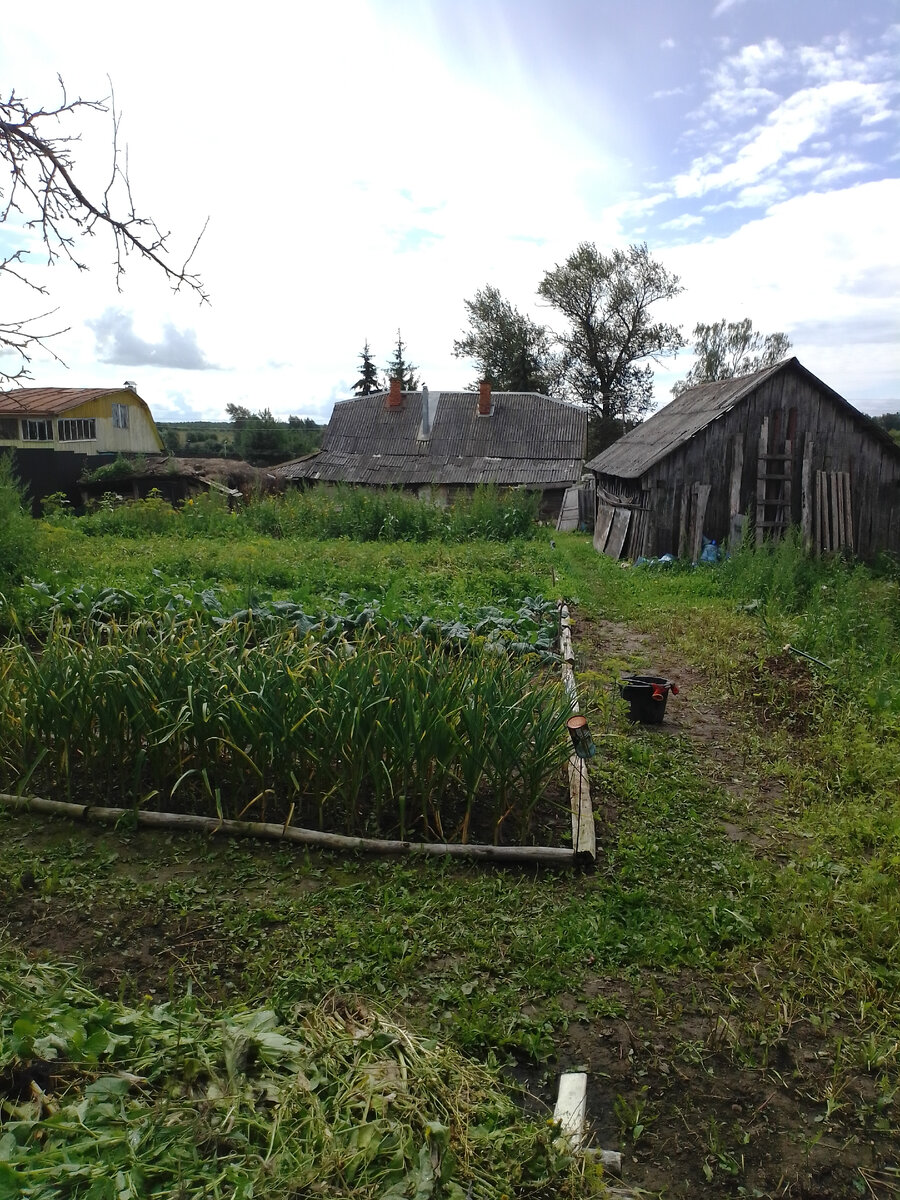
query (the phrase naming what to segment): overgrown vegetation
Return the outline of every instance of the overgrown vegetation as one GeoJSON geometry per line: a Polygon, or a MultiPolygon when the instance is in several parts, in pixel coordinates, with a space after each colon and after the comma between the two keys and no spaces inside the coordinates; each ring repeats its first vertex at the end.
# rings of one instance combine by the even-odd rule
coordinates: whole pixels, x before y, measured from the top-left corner
{"type": "Polygon", "coordinates": [[[456,542],[474,540],[505,541],[533,536],[538,505],[537,494],[519,490],[503,492],[488,486],[477,488],[472,496],[459,497],[453,505],[446,507],[422,501],[401,491],[364,489],[341,486],[260,497],[238,510],[230,510],[226,498],[215,492],[201,494],[176,510],[160,497],[107,505],[84,517],[61,516],[88,535],[139,538],[164,533],[182,537],[203,538],[213,535],[238,540],[257,534],[273,538],[306,538],[326,541],[344,537],[356,541],[435,541],[456,542]]]}
{"type": "Polygon", "coordinates": [[[0,592],[4,591],[22,579],[36,563],[38,539],[36,526],[25,507],[24,497],[8,455],[0,453],[0,592]]]}

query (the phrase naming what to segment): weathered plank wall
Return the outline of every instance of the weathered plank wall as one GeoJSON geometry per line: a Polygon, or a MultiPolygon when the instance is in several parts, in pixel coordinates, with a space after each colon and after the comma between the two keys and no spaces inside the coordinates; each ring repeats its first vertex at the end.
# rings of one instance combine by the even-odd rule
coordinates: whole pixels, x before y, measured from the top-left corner
{"type": "MultiPolygon", "coordinates": [[[[639,488],[650,511],[642,521],[634,523],[624,550],[629,557],[677,552],[689,529],[691,485],[710,484],[702,533],[721,542],[736,533],[741,523],[732,521],[735,513],[746,514],[751,524],[755,519],[761,421],[768,417],[770,452],[778,451],[791,442],[790,522],[800,526],[804,518],[804,476],[813,488],[817,471],[849,473],[853,540],[856,552],[867,559],[884,550],[900,554],[900,458],[872,430],[799,373],[786,370],[760,384],[759,388],[649,470],[640,480],[623,480],[601,475],[597,483],[608,492],[626,495],[639,488]]],[[[806,522],[815,529],[815,515],[807,512],[806,522]]]]}

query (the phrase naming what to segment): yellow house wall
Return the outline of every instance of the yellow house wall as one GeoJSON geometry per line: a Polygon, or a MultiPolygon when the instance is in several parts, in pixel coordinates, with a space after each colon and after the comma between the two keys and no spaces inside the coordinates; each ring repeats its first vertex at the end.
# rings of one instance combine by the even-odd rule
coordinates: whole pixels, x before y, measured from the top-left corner
{"type": "MultiPolygon", "coordinates": [[[[147,405],[129,389],[123,389],[84,403],[52,418],[54,438],[53,442],[41,442],[0,439],[0,447],[12,447],[24,449],[49,448],[89,455],[104,453],[157,453],[163,451],[163,444],[147,405]],[[59,441],[57,435],[57,420],[79,418],[95,418],[97,439],[88,441],[59,441]],[[112,407],[114,403],[126,405],[129,410],[128,429],[114,428],[112,418],[112,407]]],[[[51,419],[39,414],[33,414],[34,419],[51,419]]]]}

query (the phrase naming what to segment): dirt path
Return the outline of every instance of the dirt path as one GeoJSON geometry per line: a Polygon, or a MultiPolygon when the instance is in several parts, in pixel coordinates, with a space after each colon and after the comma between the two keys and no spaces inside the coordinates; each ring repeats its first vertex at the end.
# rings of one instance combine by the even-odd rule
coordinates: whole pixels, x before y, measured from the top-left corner
{"type": "MultiPolygon", "coordinates": [[[[571,1004],[572,1020],[560,1053],[561,1065],[589,1070],[589,1111],[595,1144],[624,1151],[624,1183],[644,1194],[665,1197],[719,1196],[798,1197],[839,1200],[858,1195],[883,1198],[900,1196],[896,1132],[874,1119],[864,1129],[860,1117],[876,1113],[879,1092],[872,1077],[861,1072],[843,1082],[832,1113],[821,1099],[834,1079],[834,1048],[815,1027],[774,1011],[782,987],[770,967],[750,963],[747,979],[724,982],[702,973],[642,973],[640,984],[597,976],[571,1004]],[[599,996],[622,1015],[605,1020],[584,1019],[584,1001],[599,996]],[[759,1028],[768,1022],[769,1047],[759,1054],[759,1028]]],[[[781,798],[777,781],[747,782],[747,763],[734,715],[714,699],[706,679],[656,638],[611,621],[580,621],[575,638],[584,663],[663,675],[678,683],[679,695],[669,699],[664,725],[645,728],[660,737],[685,736],[693,741],[710,780],[733,797],[735,814],[721,823],[723,834],[776,863],[788,855],[783,839],[770,833],[765,815],[781,798]]]]}

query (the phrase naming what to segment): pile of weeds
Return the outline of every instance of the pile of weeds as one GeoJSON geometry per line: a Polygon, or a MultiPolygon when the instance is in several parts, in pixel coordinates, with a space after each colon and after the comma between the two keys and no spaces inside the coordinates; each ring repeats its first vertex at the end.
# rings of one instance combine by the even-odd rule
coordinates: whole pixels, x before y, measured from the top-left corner
{"type": "Polygon", "coordinates": [[[78,982],[68,969],[28,963],[0,948],[0,1192],[8,1200],[60,1200],[65,1197],[118,1200],[153,1195],[297,1197],[304,1194],[394,1200],[410,1197],[479,1198],[599,1195],[551,1124],[527,1120],[493,1070],[470,1061],[449,1047],[415,1035],[359,1001],[331,1001],[280,1015],[269,1009],[207,1013],[189,995],[176,1002],[130,1006],[103,999],[78,982]]]}

